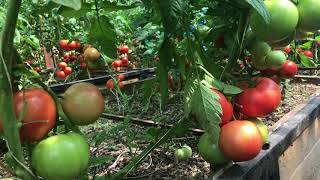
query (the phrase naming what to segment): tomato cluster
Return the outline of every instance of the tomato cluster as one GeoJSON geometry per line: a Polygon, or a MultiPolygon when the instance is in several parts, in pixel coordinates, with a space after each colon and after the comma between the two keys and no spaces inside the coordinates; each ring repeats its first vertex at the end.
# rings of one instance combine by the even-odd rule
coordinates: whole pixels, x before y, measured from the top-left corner
{"type": "MultiPolygon", "coordinates": [[[[70,131],[64,134],[48,135],[53,128],[59,125],[55,122],[58,118],[57,106],[55,101],[48,92],[40,88],[32,88],[19,91],[14,94],[14,108],[17,119],[21,119],[20,130],[20,138],[23,143],[30,143],[35,144],[32,154],[31,163],[37,174],[43,178],[48,180],[65,179],[72,179],[81,174],[87,168],[90,154],[89,145],[84,137],[77,133],[70,131]],[[23,115],[23,117],[18,116],[23,115]]],[[[105,103],[104,98],[100,91],[95,85],[88,83],[77,83],[68,88],[61,98],[62,109],[72,124],[79,125],[87,125],[95,122],[101,116],[104,111],[105,103]]],[[[0,132],[3,133],[2,121],[0,118],[0,132]]],[[[61,64],[61,68],[66,68],[66,64],[61,64]]],[[[66,119],[61,119],[65,121],[66,119]]]]}
{"type": "Polygon", "coordinates": [[[131,62],[129,60],[128,54],[130,50],[128,46],[124,44],[123,44],[119,46],[117,50],[118,54],[118,58],[112,62],[111,66],[118,72],[120,72],[121,68],[121,66],[127,68],[128,68],[128,67],[131,62]]]}
{"type": "Polygon", "coordinates": [[[39,73],[43,72],[42,71],[41,67],[37,64],[34,64],[33,60],[31,59],[27,59],[29,60],[24,61],[25,64],[30,66],[33,67],[33,70],[39,73]]]}

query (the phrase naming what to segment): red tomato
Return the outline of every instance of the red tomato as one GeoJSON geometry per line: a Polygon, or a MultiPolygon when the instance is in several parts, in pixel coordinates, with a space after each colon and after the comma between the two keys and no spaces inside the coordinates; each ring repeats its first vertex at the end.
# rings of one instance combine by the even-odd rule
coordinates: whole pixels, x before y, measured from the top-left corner
{"type": "Polygon", "coordinates": [[[308,50],[306,50],[305,52],[304,50],[304,55],[310,58],[313,58],[314,55],[312,54],[314,53],[308,50]]]}
{"type": "Polygon", "coordinates": [[[29,59],[30,60],[25,61],[26,64],[32,65],[33,63],[33,61],[29,59]]]}
{"type": "Polygon", "coordinates": [[[245,120],[235,120],[225,125],[221,128],[221,132],[219,140],[219,146],[221,151],[228,157],[234,161],[238,162],[241,161],[246,161],[252,159],[258,155],[262,148],[263,143],[261,134],[258,128],[253,122],[245,120]]]}
{"type": "Polygon", "coordinates": [[[120,90],[123,90],[124,88],[124,86],[123,82],[120,81],[118,84],[120,90]]]}
{"type": "Polygon", "coordinates": [[[291,50],[290,46],[286,46],[284,49],[284,51],[287,55],[288,54],[292,51],[291,50]]]}
{"type": "Polygon", "coordinates": [[[59,70],[56,72],[56,76],[60,79],[65,79],[66,75],[64,71],[63,70],[59,70]]]}
{"type": "Polygon", "coordinates": [[[224,95],[220,92],[214,89],[212,89],[219,97],[219,102],[221,106],[222,110],[221,122],[221,126],[222,126],[227,123],[232,119],[233,113],[233,108],[231,104],[224,95]]]}
{"type": "Polygon", "coordinates": [[[63,62],[60,62],[58,65],[59,68],[63,70],[68,66],[67,63],[63,62]]]}
{"type": "Polygon", "coordinates": [[[69,60],[69,53],[65,53],[63,57],[64,58],[64,62],[68,62],[69,60]]]}
{"type": "Polygon", "coordinates": [[[72,72],[72,68],[71,67],[67,67],[63,70],[66,76],[70,75],[72,72]]]}
{"type": "Polygon", "coordinates": [[[68,45],[69,50],[75,50],[77,47],[77,42],[75,41],[73,41],[69,44],[68,45]]]}
{"type": "Polygon", "coordinates": [[[111,90],[112,89],[114,88],[114,83],[112,79],[109,79],[106,83],[106,88],[111,90]]]}
{"type": "Polygon", "coordinates": [[[34,70],[39,73],[41,72],[41,68],[39,67],[35,67],[34,70]]]}
{"type": "MultiPolygon", "coordinates": [[[[17,92],[14,96],[14,107],[17,119],[23,109],[23,103],[25,99],[25,115],[22,119],[22,126],[20,130],[20,135],[22,142],[31,143],[40,140],[46,136],[54,126],[56,121],[56,107],[55,103],[53,99],[45,90],[36,88],[38,89],[30,89],[23,91],[17,92]]],[[[2,124],[0,120],[0,132],[4,131],[3,130],[2,124]]]]}
{"type": "Polygon", "coordinates": [[[287,60],[280,70],[280,74],[284,77],[288,78],[292,78],[296,75],[298,71],[298,67],[297,64],[292,61],[288,60],[287,60]]]}
{"type": "Polygon", "coordinates": [[[66,50],[68,50],[68,47],[69,39],[65,39],[67,40],[60,40],[59,44],[61,49],[66,50]]]}
{"type": "Polygon", "coordinates": [[[125,67],[128,67],[129,61],[128,57],[126,56],[122,58],[121,59],[121,65],[125,67]]]}
{"type": "Polygon", "coordinates": [[[72,54],[70,59],[72,62],[76,60],[77,58],[78,57],[74,54],[72,54]]]}
{"type": "Polygon", "coordinates": [[[118,52],[122,54],[127,54],[129,51],[129,47],[126,45],[122,45],[118,48],[118,52]]]}
{"type": "Polygon", "coordinates": [[[125,75],[123,74],[119,74],[118,79],[120,80],[118,81],[123,81],[125,79],[125,75]]]}
{"type": "Polygon", "coordinates": [[[279,105],[281,100],[281,91],[279,85],[272,80],[273,79],[262,77],[264,78],[256,78],[255,81],[256,84],[255,87],[248,88],[246,89],[236,97],[237,109],[238,110],[245,115],[249,117],[262,117],[270,113],[276,109],[279,105]]]}
{"type": "Polygon", "coordinates": [[[116,68],[121,66],[122,61],[120,60],[114,60],[112,63],[112,67],[116,68]]]}

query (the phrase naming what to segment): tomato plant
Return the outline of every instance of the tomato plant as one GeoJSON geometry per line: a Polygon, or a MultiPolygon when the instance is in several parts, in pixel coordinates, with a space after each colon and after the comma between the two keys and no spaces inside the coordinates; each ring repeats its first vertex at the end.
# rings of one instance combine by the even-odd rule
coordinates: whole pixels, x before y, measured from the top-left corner
{"type": "MultiPolygon", "coordinates": [[[[4,136],[8,143],[10,153],[18,159],[8,166],[12,172],[23,172],[18,178],[29,180],[38,178],[51,179],[66,179],[94,177],[104,179],[122,179],[139,166],[151,152],[165,142],[171,145],[170,139],[181,134],[191,128],[201,128],[206,132],[199,139],[198,147],[199,153],[204,160],[214,165],[224,164],[230,160],[245,161],[254,158],[259,152],[263,143],[267,141],[267,128],[261,121],[231,120],[236,116],[256,118],[266,116],[279,106],[281,99],[281,86],[285,93],[286,83],[283,79],[294,77],[300,66],[313,67],[318,63],[318,34],[319,24],[317,14],[318,1],[312,0],[296,2],[285,0],[218,1],[213,3],[207,0],[199,1],[88,1],[84,3],[79,0],[69,1],[43,1],[21,2],[21,0],[9,0],[0,4],[8,8],[7,20],[0,22],[0,26],[5,34],[1,38],[0,77],[0,87],[4,89],[0,95],[1,116],[4,136]],[[129,162],[117,172],[106,175],[98,175],[101,168],[109,165],[113,158],[100,156],[100,145],[116,141],[120,138],[122,143],[127,146],[130,152],[129,162]],[[27,96],[20,97],[19,103],[23,104],[17,114],[15,92],[30,92],[29,87],[40,87],[47,100],[37,104],[27,96]],[[94,123],[105,112],[124,116],[124,121],[103,129],[103,122],[86,127],[77,127],[94,123]],[[156,113],[151,118],[158,126],[139,131],[133,125],[134,116],[156,113]],[[102,92],[93,84],[74,82],[77,80],[94,82],[102,76],[109,75],[113,78],[104,83],[107,89],[102,92]],[[27,132],[31,134],[41,131],[33,140],[24,140],[24,133],[26,126],[34,128],[27,132]],[[80,134],[88,135],[93,152],[92,162],[88,165],[89,153],[89,146],[80,134]],[[173,100],[177,107],[178,98],[181,111],[168,115],[165,109],[170,109],[173,100]],[[122,72],[135,73],[146,68],[154,69],[156,75],[147,73],[132,76],[122,72]],[[69,87],[63,94],[56,95],[48,86],[69,87]],[[24,151],[29,155],[32,148],[32,169],[29,163],[25,162],[24,151]],[[140,141],[151,144],[136,157],[134,152],[141,152],[140,141]],[[24,118],[29,117],[31,109],[35,117],[36,121],[25,122],[24,118]],[[161,128],[159,126],[170,122],[169,128],[161,128]],[[28,145],[21,146],[20,136],[22,141],[28,145]],[[37,144],[37,142],[47,136],[49,137],[37,144]],[[27,144],[34,143],[35,147],[27,144]]],[[[183,146],[174,152],[175,157],[180,160],[193,159],[191,147],[183,146]]],[[[5,8],[0,8],[0,18],[5,19],[5,8]]],[[[112,154],[113,144],[108,149],[102,154],[112,154]]],[[[176,143],[173,147],[181,147],[176,143]]]]}

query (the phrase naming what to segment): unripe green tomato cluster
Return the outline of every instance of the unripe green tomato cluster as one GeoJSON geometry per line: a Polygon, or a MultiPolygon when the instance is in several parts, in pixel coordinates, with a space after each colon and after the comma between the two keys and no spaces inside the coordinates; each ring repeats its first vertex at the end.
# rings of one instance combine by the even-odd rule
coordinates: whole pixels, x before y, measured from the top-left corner
{"type": "Polygon", "coordinates": [[[253,11],[250,18],[250,25],[255,35],[259,40],[268,42],[272,45],[277,46],[285,46],[287,42],[288,44],[295,38],[300,39],[306,36],[307,32],[312,32],[316,31],[320,29],[320,0],[300,0],[297,5],[289,0],[266,0],[263,1],[269,12],[270,16],[270,23],[266,23],[262,17],[257,11],[253,11]]]}
{"type": "Polygon", "coordinates": [[[271,48],[267,42],[260,41],[256,41],[251,45],[249,50],[252,55],[252,63],[253,67],[259,70],[269,69],[273,68],[278,69],[282,67],[286,60],[286,56],[283,51],[277,50],[271,50],[271,48]]]}

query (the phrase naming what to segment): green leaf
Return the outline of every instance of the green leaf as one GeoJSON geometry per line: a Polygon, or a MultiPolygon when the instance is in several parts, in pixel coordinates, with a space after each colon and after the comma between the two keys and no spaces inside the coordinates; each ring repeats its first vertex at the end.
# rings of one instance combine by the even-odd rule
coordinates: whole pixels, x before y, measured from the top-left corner
{"type": "Polygon", "coordinates": [[[198,84],[199,84],[199,80],[198,80],[193,77],[189,77],[186,83],[184,90],[184,112],[186,117],[190,114],[192,109],[191,108],[193,95],[196,89],[198,84]]]}
{"type": "Polygon", "coordinates": [[[316,67],[316,65],[312,59],[308,57],[303,54],[300,54],[299,52],[300,59],[302,60],[300,60],[303,66],[308,67],[316,67]]]}
{"type": "Polygon", "coordinates": [[[81,2],[83,1],[79,0],[51,0],[51,1],[61,5],[69,7],[76,10],[80,10],[81,8],[81,2]]]}
{"type": "Polygon", "coordinates": [[[169,68],[172,63],[174,46],[169,38],[165,38],[165,39],[162,44],[159,51],[160,63],[158,63],[157,68],[157,78],[160,83],[160,88],[161,100],[163,104],[167,99],[168,95],[168,74],[169,68]]]}
{"type": "Polygon", "coordinates": [[[116,53],[116,35],[115,28],[111,22],[110,24],[110,19],[106,16],[104,15],[99,17],[100,21],[96,20],[92,26],[90,30],[89,38],[89,42],[93,42],[101,46],[101,50],[108,56],[111,57],[115,57],[116,53]]]}
{"type": "Polygon", "coordinates": [[[223,90],[223,94],[235,95],[241,93],[242,91],[243,90],[239,88],[239,87],[231,85],[225,84],[224,85],[223,90]]]}
{"type": "Polygon", "coordinates": [[[270,13],[269,12],[266,7],[265,2],[264,4],[263,0],[245,0],[252,8],[258,12],[267,24],[269,24],[271,19],[270,13]]]}
{"type": "Polygon", "coordinates": [[[235,95],[241,93],[242,91],[241,89],[235,86],[224,83],[213,77],[211,77],[206,74],[204,76],[204,80],[209,83],[209,84],[213,86],[213,88],[218,90],[222,92],[224,93],[222,94],[235,95]]]}
{"type": "Polygon", "coordinates": [[[186,1],[180,0],[161,0],[159,3],[160,12],[162,20],[163,25],[166,31],[170,33],[175,33],[180,24],[181,21],[180,21],[183,14],[184,10],[186,6],[186,1]]]}
{"type": "Polygon", "coordinates": [[[72,18],[72,17],[77,18],[84,17],[86,14],[87,13],[94,10],[92,5],[85,3],[83,3],[81,9],[77,10],[75,10],[72,8],[64,6],[61,6],[58,11],[58,14],[63,15],[61,16],[72,18]]]}
{"type": "Polygon", "coordinates": [[[222,112],[221,106],[218,101],[220,97],[209,88],[203,84],[201,83],[197,83],[197,87],[194,92],[192,98],[191,106],[192,112],[200,123],[203,129],[215,138],[215,142],[218,142],[219,135],[220,129],[219,125],[220,123],[220,116],[222,112]]]}
{"type": "Polygon", "coordinates": [[[99,4],[104,11],[108,11],[109,12],[121,10],[126,10],[138,7],[138,6],[142,4],[138,2],[136,2],[130,5],[118,5],[117,2],[113,2],[105,1],[100,4],[99,4]]]}

